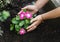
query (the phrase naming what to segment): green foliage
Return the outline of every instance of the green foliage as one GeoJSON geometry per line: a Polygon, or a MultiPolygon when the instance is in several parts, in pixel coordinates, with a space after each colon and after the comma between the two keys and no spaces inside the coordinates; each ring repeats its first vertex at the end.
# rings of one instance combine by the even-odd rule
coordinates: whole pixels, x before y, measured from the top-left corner
{"type": "Polygon", "coordinates": [[[14,27],[17,32],[21,29],[19,28],[27,28],[28,27],[30,23],[30,19],[28,19],[20,20],[20,18],[18,14],[17,16],[13,18],[11,22],[13,23],[10,25],[10,29],[11,31],[14,30],[14,27]]]}
{"type": "MultiPolygon", "coordinates": [[[[30,24],[30,19],[26,18],[22,20],[20,20],[20,16],[19,15],[15,15],[17,16],[13,18],[11,22],[12,22],[10,29],[11,31],[15,29],[18,33],[21,28],[25,28],[26,29],[30,24]]],[[[22,10],[25,12],[26,12],[26,9],[22,10]]],[[[34,17],[37,15],[33,16],[34,17]]]]}
{"type": "Polygon", "coordinates": [[[19,26],[21,26],[21,28],[24,24],[24,20],[23,20],[19,22],[19,26]]]}
{"type": "Polygon", "coordinates": [[[11,22],[13,23],[11,24],[10,25],[10,29],[11,31],[15,28],[16,31],[19,31],[20,30],[20,26],[19,25],[20,19],[18,15],[17,16],[13,18],[11,22]]]}
{"type": "Polygon", "coordinates": [[[10,24],[10,30],[12,31],[14,29],[14,25],[12,24],[10,24]]]}
{"type": "Polygon", "coordinates": [[[25,30],[29,25],[30,23],[30,19],[25,19],[25,26],[24,24],[25,30]]]}
{"type": "Polygon", "coordinates": [[[15,25],[15,30],[18,32],[20,30],[20,26],[19,25],[15,25]]]}
{"type": "Polygon", "coordinates": [[[6,20],[10,15],[9,11],[5,11],[5,10],[1,12],[0,13],[0,21],[2,22],[6,20]]]}
{"type": "Polygon", "coordinates": [[[18,24],[18,22],[15,17],[14,19],[13,17],[12,22],[14,24],[18,24]]]}
{"type": "Polygon", "coordinates": [[[8,4],[10,4],[11,0],[0,0],[0,9],[4,7],[8,4]]]}
{"type": "Polygon", "coordinates": [[[30,19],[25,19],[25,23],[28,24],[30,23],[30,19]]]}
{"type": "Polygon", "coordinates": [[[16,16],[16,20],[20,20],[19,16],[16,16]]]}
{"type": "Polygon", "coordinates": [[[25,12],[26,12],[26,9],[22,10],[25,12]]]}

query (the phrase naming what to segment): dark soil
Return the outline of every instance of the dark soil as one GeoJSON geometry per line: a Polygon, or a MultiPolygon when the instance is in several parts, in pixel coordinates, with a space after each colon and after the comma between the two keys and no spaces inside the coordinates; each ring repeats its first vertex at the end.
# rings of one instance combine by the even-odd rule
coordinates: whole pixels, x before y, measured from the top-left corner
{"type": "MultiPolygon", "coordinates": [[[[0,36],[0,42],[60,42],[60,18],[48,20],[44,21],[44,23],[41,23],[37,28],[37,29],[22,36],[21,35],[17,35],[15,31],[12,31],[12,32],[9,30],[10,26],[9,26],[11,22],[11,20],[14,16],[15,18],[15,15],[19,12],[21,8],[25,6],[26,4],[31,3],[32,0],[28,1],[30,0],[26,0],[26,2],[24,1],[23,3],[22,0],[20,0],[18,3],[17,0],[14,0],[12,4],[10,4],[6,7],[5,8],[5,9],[10,11],[11,15],[5,22],[1,23],[2,27],[1,25],[3,32],[4,30],[3,36],[0,36]],[[8,7],[10,8],[7,8],[8,7]]],[[[51,10],[55,8],[55,7],[51,2],[50,0],[40,11],[41,12],[36,12],[39,14],[44,13],[51,10]]]]}

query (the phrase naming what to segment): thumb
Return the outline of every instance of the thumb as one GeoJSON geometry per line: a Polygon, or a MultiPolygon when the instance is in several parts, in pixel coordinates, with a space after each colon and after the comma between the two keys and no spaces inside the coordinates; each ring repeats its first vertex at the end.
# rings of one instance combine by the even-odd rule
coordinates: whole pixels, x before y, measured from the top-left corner
{"type": "Polygon", "coordinates": [[[21,9],[23,10],[29,8],[27,6],[23,8],[21,9]]]}
{"type": "Polygon", "coordinates": [[[23,11],[22,9],[19,13],[18,11],[18,15],[23,11]]]}
{"type": "Polygon", "coordinates": [[[35,18],[30,21],[32,23],[36,21],[36,18],[35,18]]]}

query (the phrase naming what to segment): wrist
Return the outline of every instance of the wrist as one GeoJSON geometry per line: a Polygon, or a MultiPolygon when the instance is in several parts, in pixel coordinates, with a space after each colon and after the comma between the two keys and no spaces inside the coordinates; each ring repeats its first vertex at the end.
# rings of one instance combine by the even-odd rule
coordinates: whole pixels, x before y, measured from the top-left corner
{"type": "Polygon", "coordinates": [[[34,5],[37,12],[39,9],[37,5],[36,5],[34,5]]]}
{"type": "Polygon", "coordinates": [[[41,14],[42,19],[45,20],[49,19],[50,15],[49,14],[51,13],[43,13],[45,14],[41,14]]]}
{"type": "Polygon", "coordinates": [[[39,15],[41,21],[44,22],[43,16],[41,15],[39,15]]]}

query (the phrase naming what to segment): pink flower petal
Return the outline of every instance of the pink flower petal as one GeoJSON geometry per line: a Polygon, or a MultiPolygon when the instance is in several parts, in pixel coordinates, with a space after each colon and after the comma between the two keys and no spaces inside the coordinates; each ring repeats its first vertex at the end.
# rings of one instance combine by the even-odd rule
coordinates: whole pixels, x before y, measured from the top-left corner
{"type": "Polygon", "coordinates": [[[26,33],[25,29],[21,28],[19,32],[20,35],[24,35],[26,33]]]}
{"type": "Polygon", "coordinates": [[[23,12],[24,11],[20,11],[19,14],[22,14],[23,12]]]}
{"type": "Polygon", "coordinates": [[[31,13],[27,11],[25,15],[27,19],[28,17],[28,19],[32,18],[32,14],[31,13]]]}
{"type": "Polygon", "coordinates": [[[23,20],[25,15],[24,14],[20,14],[20,19],[23,20]]]}
{"type": "Polygon", "coordinates": [[[25,12],[21,11],[20,10],[19,14],[25,14],[25,12]]]}
{"type": "Polygon", "coordinates": [[[20,11],[19,16],[20,14],[20,18],[21,20],[25,18],[25,12],[21,11],[20,11]]]}

